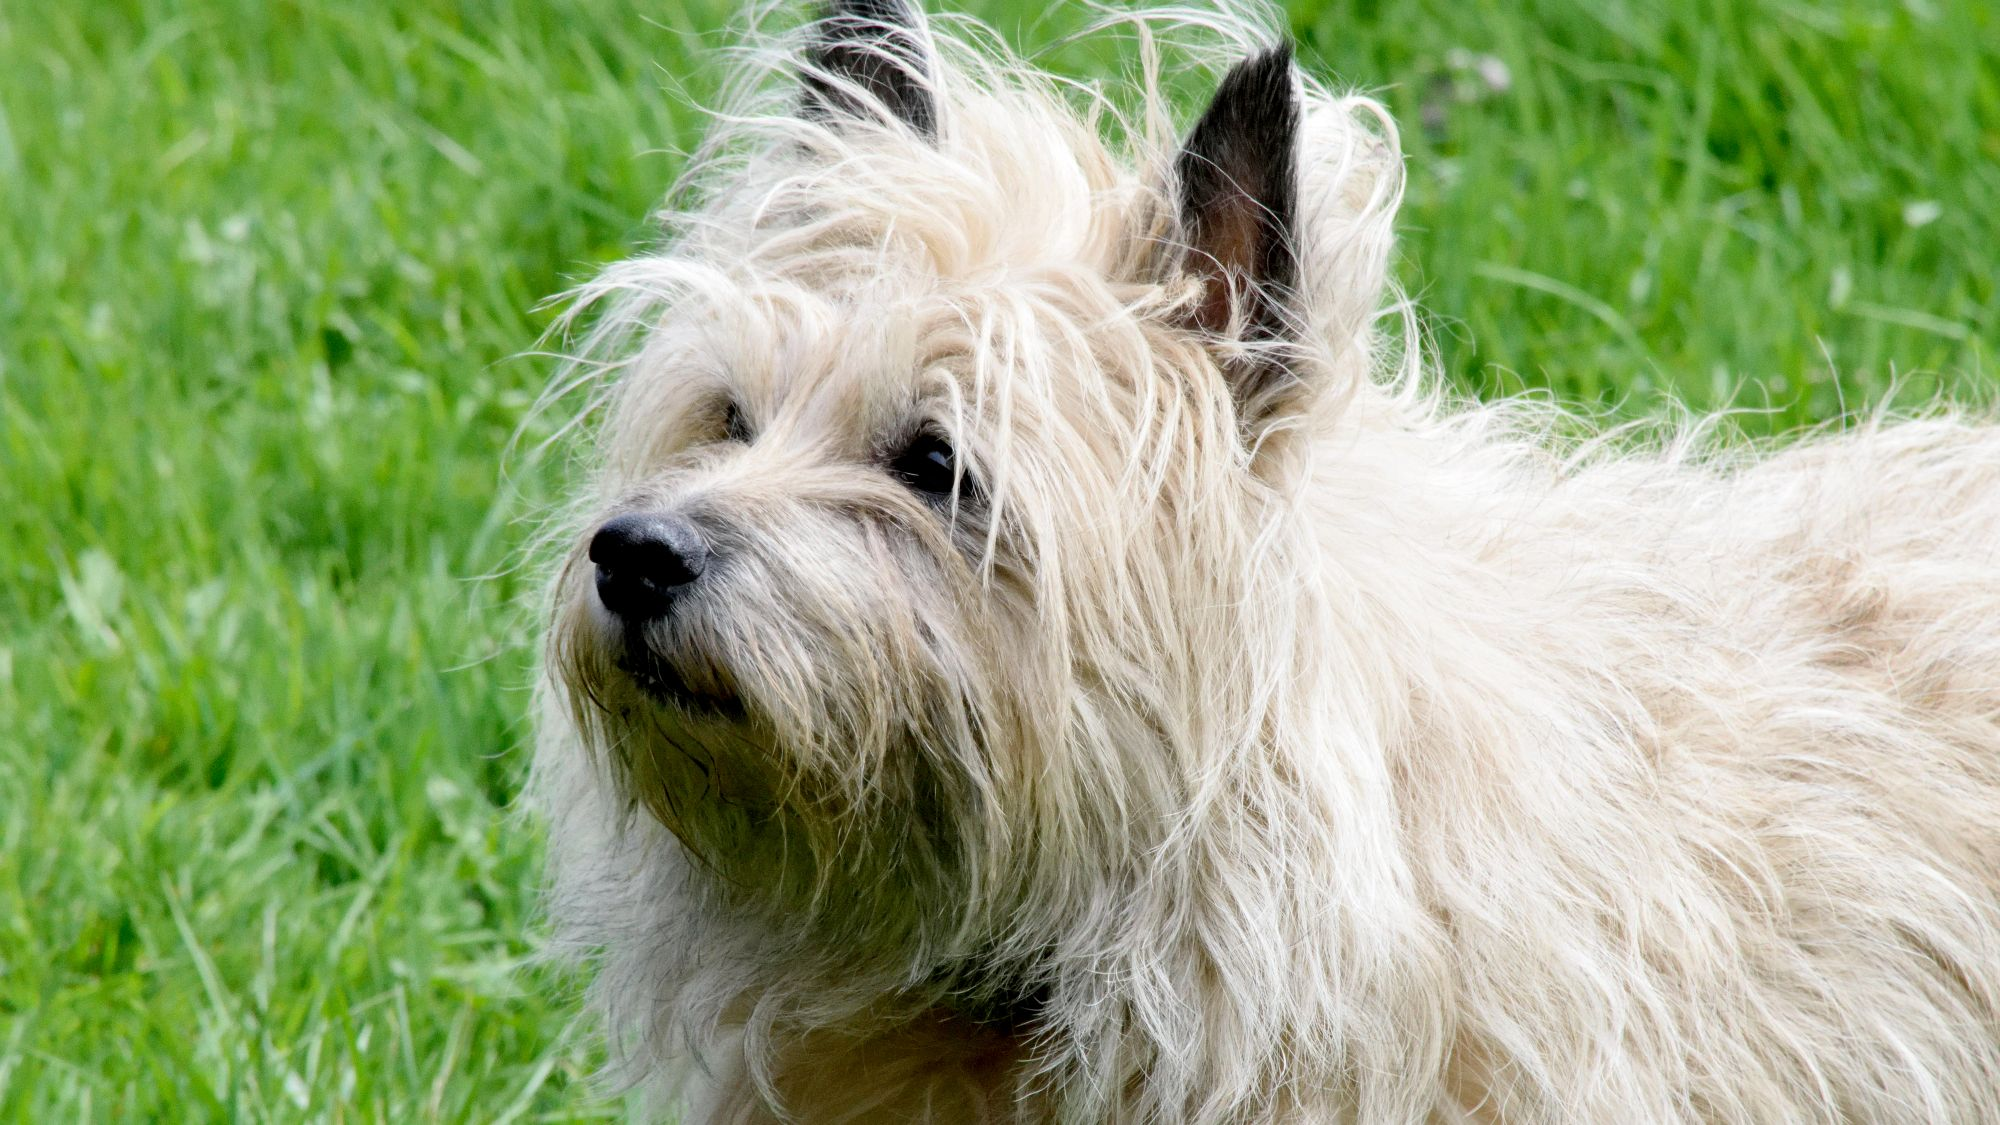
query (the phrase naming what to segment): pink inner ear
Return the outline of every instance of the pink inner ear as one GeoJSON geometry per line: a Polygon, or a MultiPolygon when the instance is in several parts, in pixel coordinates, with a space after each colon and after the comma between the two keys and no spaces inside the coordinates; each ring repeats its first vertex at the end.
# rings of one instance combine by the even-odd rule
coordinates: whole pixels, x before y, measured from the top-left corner
{"type": "Polygon", "coordinates": [[[1259,203],[1240,190],[1230,190],[1200,216],[1197,230],[1190,232],[1192,245],[1187,265],[1202,278],[1203,294],[1190,315],[1191,327],[1213,334],[1226,334],[1230,330],[1233,312],[1247,296],[1261,253],[1260,239],[1265,236],[1259,203]]]}
{"type": "Polygon", "coordinates": [[[1220,336],[1236,329],[1246,341],[1280,340],[1287,334],[1287,310],[1281,306],[1295,280],[1297,265],[1290,240],[1296,201],[1296,156],[1299,110],[1289,47],[1281,44],[1245,58],[1225,76],[1209,106],[1190,131],[1176,165],[1182,224],[1188,252],[1183,267],[1203,283],[1200,300],[1187,316],[1193,328],[1220,336]]]}

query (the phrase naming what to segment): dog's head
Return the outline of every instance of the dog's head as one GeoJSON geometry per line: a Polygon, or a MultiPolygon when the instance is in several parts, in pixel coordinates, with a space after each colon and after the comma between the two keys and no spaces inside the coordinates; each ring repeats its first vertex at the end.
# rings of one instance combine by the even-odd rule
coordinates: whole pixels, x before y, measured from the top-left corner
{"type": "Polygon", "coordinates": [[[1258,583],[1260,552],[1303,472],[1297,438],[1364,380],[1397,182],[1393,143],[1365,126],[1367,103],[1329,100],[1302,82],[1283,46],[1242,53],[1190,131],[1171,137],[1157,90],[1127,117],[1026,71],[952,46],[895,0],[849,0],[811,28],[785,60],[796,76],[772,111],[734,115],[664,249],[612,267],[585,295],[610,299],[591,352],[607,369],[598,474],[557,582],[549,664],[580,734],[628,797],[746,897],[853,927],[894,927],[939,947],[1012,940],[1030,898],[1045,913],[1102,901],[1086,884],[1143,876],[1144,858],[1202,786],[1211,748],[1257,740],[1260,655],[1282,632],[1258,583]]]}

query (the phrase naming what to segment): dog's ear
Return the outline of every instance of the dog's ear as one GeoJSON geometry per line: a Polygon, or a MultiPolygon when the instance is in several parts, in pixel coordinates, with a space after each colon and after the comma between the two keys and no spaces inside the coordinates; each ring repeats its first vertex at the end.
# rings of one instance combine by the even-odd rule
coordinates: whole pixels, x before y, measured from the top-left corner
{"type": "MultiPolygon", "coordinates": [[[[1228,72],[1212,101],[1187,138],[1174,166],[1185,268],[1200,281],[1199,299],[1186,314],[1191,328],[1251,344],[1278,342],[1289,337],[1299,268],[1296,251],[1297,157],[1300,111],[1290,46],[1279,45],[1250,56],[1228,72]]],[[[1232,365],[1240,402],[1259,402],[1284,373],[1253,349],[1251,358],[1232,365]]]]}
{"type": "Polygon", "coordinates": [[[936,139],[938,115],[921,18],[905,0],[832,0],[814,25],[805,58],[803,112],[809,117],[824,119],[887,119],[900,122],[925,139],[936,139]]]}

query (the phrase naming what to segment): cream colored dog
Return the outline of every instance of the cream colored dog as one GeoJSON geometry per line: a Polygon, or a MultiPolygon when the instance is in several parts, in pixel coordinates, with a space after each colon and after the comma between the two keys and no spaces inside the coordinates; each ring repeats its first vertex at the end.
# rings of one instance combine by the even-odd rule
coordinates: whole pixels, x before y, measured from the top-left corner
{"type": "Polygon", "coordinates": [[[680,1094],[686,1122],[2000,1122],[2000,432],[1946,418],[1857,428],[1753,460],[1686,439],[1558,443],[1547,407],[1453,402],[1428,378],[1385,274],[1401,174],[1393,129],[1373,102],[1323,93],[1242,13],[1136,20],[1149,61],[1193,26],[1238,59],[1190,130],[1176,130],[1148,65],[1130,98],[1057,87],[963,21],[928,23],[897,0],[847,0],[796,36],[764,39],[682,192],[663,248],[612,267],[581,295],[595,326],[569,376],[599,394],[598,455],[555,581],[536,790],[552,834],[552,908],[563,942],[596,958],[595,1002],[630,1077],[680,1094]]]}

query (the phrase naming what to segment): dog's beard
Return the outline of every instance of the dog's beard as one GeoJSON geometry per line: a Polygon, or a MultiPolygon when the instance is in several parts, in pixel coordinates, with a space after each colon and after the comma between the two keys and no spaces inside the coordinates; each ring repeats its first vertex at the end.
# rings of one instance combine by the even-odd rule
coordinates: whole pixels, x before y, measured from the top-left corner
{"type": "Polygon", "coordinates": [[[587,610],[571,621],[574,640],[557,654],[580,729],[603,755],[632,804],[666,827],[703,867],[786,910],[852,894],[855,883],[941,889],[963,869],[967,825],[977,820],[967,782],[930,750],[964,735],[946,735],[936,717],[947,706],[916,692],[882,694],[882,685],[843,680],[843,668],[814,664],[810,647],[778,653],[793,636],[739,635],[692,620],[656,622],[639,629],[613,627],[587,610]],[[729,656],[732,651],[762,654],[774,667],[739,667],[729,656]]]}
{"type": "Polygon", "coordinates": [[[646,630],[627,630],[615,662],[618,671],[627,676],[638,690],[661,707],[677,710],[691,718],[708,719],[741,724],[751,719],[733,677],[721,663],[684,652],[664,653],[645,636],[646,630]]]}

